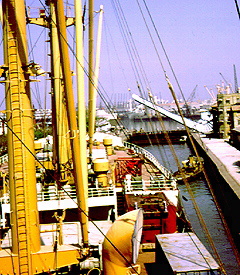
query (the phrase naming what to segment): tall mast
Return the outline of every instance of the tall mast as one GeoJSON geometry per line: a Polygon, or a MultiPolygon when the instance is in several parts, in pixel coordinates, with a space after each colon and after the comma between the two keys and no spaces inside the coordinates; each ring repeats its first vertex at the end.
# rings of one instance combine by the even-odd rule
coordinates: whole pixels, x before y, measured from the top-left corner
{"type": "Polygon", "coordinates": [[[96,56],[96,61],[94,66],[94,24],[93,20],[94,6],[94,0],[90,0],[89,3],[89,149],[90,159],[92,155],[93,143],[93,137],[95,130],[96,107],[96,102],[98,85],[98,81],[100,65],[100,52],[102,32],[103,10],[103,6],[101,5],[100,7],[97,39],[96,56]]]}
{"type": "Polygon", "coordinates": [[[13,254],[18,254],[19,260],[19,274],[30,274],[31,266],[32,262],[30,258],[32,253],[40,251],[40,236],[38,215],[36,189],[36,178],[34,150],[33,108],[31,104],[28,68],[28,58],[26,34],[26,29],[25,8],[23,0],[2,0],[3,10],[4,53],[5,66],[8,68],[5,87],[6,95],[6,109],[8,129],[8,146],[10,193],[11,208],[12,250],[13,254]]]}
{"type": "MultiPolygon", "coordinates": [[[[100,67],[100,57],[101,49],[102,31],[103,13],[103,4],[102,6],[101,4],[99,13],[98,30],[97,37],[96,54],[96,62],[94,72],[94,76],[93,80],[95,93],[94,94],[96,99],[97,94],[98,84],[99,73],[100,67]]],[[[95,102],[95,108],[96,106],[96,100],[95,102]]]]}
{"type": "Polygon", "coordinates": [[[63,1],[59,0],[54,1],[56,10],[58,31],[60,50],[60,55],[63,72],[64,90],[65,94],[67,111],[68,119],[70,130],[70,137],[71,147],[73,155],[73,172],[77,195],[79,208],[79,216],[82,229],[83,244],[88,246],[88,222],[86,214],[86,203],[84,195],[83,177],[82,176],[83,168],[79,157],[80,147],[79,137],[76,116],[76,112],[74,104],[74,97],[72,83],[70,64],[68,53],[66,26],[63,1]]]}
{"type": "MultiPolygon", "coordinates": [[[[4,54],[4,60],[5,80],[0,82],[5,82],[6,92],[6,108],[8,132],[8,156],[11,214],[10,218],[12,249],[0,249],[0,264],[1,274],[31,275],[36,273],[47,272],[72,265],[77,265],[82,257],[80,253],[80,249],[75,246],[58,244],[54,247],[51,245],[40,246],[40,235],[37,202],[36,177],[35,163],[34,140],[33,109],[31,104],[29,78],[31,66],[28,62],[26,31],[26,24],[24,0],[2,0],[3,14],[4,54]]],[[[74,160],[74,168],[81,170],[81,166],[74,160]]],[[[87,241],[84,229],[83,233],[84,237],[84,245],[87,241]]],[[[27,18],[33,23],[39,20],[27,18]]],[[[71,133],[76,133],[75,129],[71,128],[71,133]]],[[[77,188],[79,196],[80,184],[78,184],[77,188]]],[[[81,209],[85,210],[84,205],[80,204],[81,209]]],[[[79,180],[79,172],[75,178],[79,180]]],[[[83,220],[85,229],[87,223],[83,220]]],[[[72,134],[72,139],[76,140],[72,134]]],[[[72,146],[73,148],[77,148],[77,146],[72,146]]],[[[77,125],[73,123],[74,127],[77,125]]]]}
{"type": "Polygon", "coordinates": [[[84,74],[83,43],[83,37],[82,14],[82,0],[75,0],[75,19],[76,41],[76,59],[77,81],[78,107],[78,123],[80,143],[80,155],[82,166],[82,170],[83,184],[85,191],[86,204],[87,204],[88,190],[88,180],[87,159],[87,155],[86,148],[87,150],[86,133],[86,109],[85,102],[84,79],[84,74]]]}
{"type": "Polygon", "coordinates": [[[66,149],[70,147],[68,132],[68,124],[65,104],[63,104],[64,100],[63,92],[62,77],[62,66],[60,61],[60,57],[58,36],[58,32],[56,24],[56,16],[54,4],[50,1],[50,13],[51,17],[50,24],[50,30],[51,62],[51,68],[52,90],[52,111],[54,140],[53,145],[54,143],[54,161],[55,167],[58,171],[58,179],[60,179],[61,170],[65,170],[61,167],[68,162],[71,157],[69,150],[66,149]]]}
{"type": "Polygon", "coordinates": [[[95,118],[96,112],[95,108],[96,104],[96,98],[94,86],[94,41],[94,24],[93,20],[94,6],[94,0],[89,0],[89,61],[88,59],[89,65],[89,72],[88,70],[89,78],[89,104],[88,109],[89,107],[88,113],[89,113],[88,117],[89,123],[89,153],[91,159],[92,157],[93,142],[93,138],[95,127],[95,118]]]}

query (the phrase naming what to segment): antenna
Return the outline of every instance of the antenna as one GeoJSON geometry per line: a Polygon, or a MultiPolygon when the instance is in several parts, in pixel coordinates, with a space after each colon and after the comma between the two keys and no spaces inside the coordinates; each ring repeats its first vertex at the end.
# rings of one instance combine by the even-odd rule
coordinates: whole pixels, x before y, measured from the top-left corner
{"type": "Polygon", "coordinates": [[[237,79],[236,68],[235,64],[233,65],[234,73],[234,80],[235,88],[235,92],[238,93],[238,83],[237,79]]]}

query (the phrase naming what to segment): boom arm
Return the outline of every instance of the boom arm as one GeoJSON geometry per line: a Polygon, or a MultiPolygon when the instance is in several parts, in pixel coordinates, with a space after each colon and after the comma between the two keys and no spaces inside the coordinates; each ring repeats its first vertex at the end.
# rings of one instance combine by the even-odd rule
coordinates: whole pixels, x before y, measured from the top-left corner
{"type": "Polygon", "coordinates": [[[181,124],[183,124],[185,123],[188,128],[193,129],[199,132],[204,133],[208,133],[212,131],[212,126],[207,123],[208,122],[204,123],[206,124],[193,121],[191,119],[185,118],[184,117],[184,122],[180,115],[174,114],[159,106],[154,104],[151,102],[142,98],[135,94],[133,94],[132,97],[133,99],[142,104],[164,115],[181,124]]]}

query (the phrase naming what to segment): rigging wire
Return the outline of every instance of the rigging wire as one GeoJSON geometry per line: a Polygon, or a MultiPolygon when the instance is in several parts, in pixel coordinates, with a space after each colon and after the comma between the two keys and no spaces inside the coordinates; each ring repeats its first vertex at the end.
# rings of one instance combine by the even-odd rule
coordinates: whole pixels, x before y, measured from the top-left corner
{"type": "MultiPolygon", "coordinates": [[[[148,32],[150,36],[156,52],[162,68],[165,74],[165,70],[159,54],[155,43],[154,42],[154,41],[149,28],[148,26],[145,18],[141,7],[138,1],[137,0],[139,8],[142,16],[144,20],[144,22],[147,28],[148,32]]],[[[169,145],[171,144],[171,141],[169,135],[166,130],[164,123],[163,125],[162,117],[158,113],[157,116],[160,121],[161,126],[163,130],[164,135],[166,139],[167,140],[169,145]]],[[[175,159],[177,159],[177,157],[175,153],[174,152],[173,146],[170,146],[171,150],[175,159]]],[[[143,94],[140,89],[140,86],[138,85],[140,93],[142,96],[143,98],[143,94]]],[[[150,121],[153,132],[155,132],[152,125],[151,120],[150,121]]],[[[156,140],[159,141],[157,135],[158,134],[155,134],[156,140]]],[[[147,136],[149,140],[149,143],[152,144],[152,143],[148,135],[147,136]]],[[[180,163],[178,166],[180,170],[181,168],[180,163]]],[[[167,161],[169,164],[169,160],[166,156],[167,161]]],[[[153,97],[149,97],[152,98],[149,100],[153,100],[153,97]]],[[[166,153],[164,149],[165,157],[166,155],[166,153]]],[[[161,150],[159,150],[161,154],[162,150],[161,150]]],[[[139,60],[140,58],[138,54],[139,60]]],[[[159,142],[158,144],[160,144],[159,142]]],[[[160,145],[159,148],[160,149],[160,145]]],[[[145,74],[144,75],[145,77],[145,74]]],[[[147,80],[147,77],[146,78],[147,80]]]]}
{"type": "MultiPolygon", "coordinates": [[[[209,232],[206,225],[199,208],[194,197],[194,195],[190,186],[184,174],[182,172],[183,176],[184,182],[190,195],[192,199],[193,203],[195,209],[200,222],[202,226],[205,231],[205,233],[208,238],[208,240],[212,247],[220,265],[223,272],[226,273],[221,259],[209,232]]],[[[190,132],[185,123],[182,112],[180,108],[172,86],[166,74],[166,72],[163,66],[161,60],[160,62],[167,82],[170,90],[178,109],[178,111],[181,116],[184,123],[185,128],[187,131],[188,136],[190,139],[191,143],[198,158],[199,160],[199,156],[196,148],[192,138],[190,132]]],[[[160,43],[162,47],[171,69],[179,87],[180,86],[176,78],[176,76],[173,70],[169,59],[158,32],[157,29],[147,5],[145,0],[143,0],[144,4],[149,16],[154,28],[160,43]]],[[[138,3],[140,10],[141,8],[138,0],[136,0],[138,3]]],[[[177,157],[177,163],[179,167],[179,162],[177,157]]],[[[180,87],[180,90],[182,94],[182,91],[180,87]]],[[[180,170],[181,172],[181,168],[180,166],[180,170]]],[[[151,34],[150,37],[152,38],[151,34]]]]}
{"type": "MultiPolygon", "coordinates": [[[[108,97],[106,91],[104,96],[103,92],[104,91],[103,87],[99,81],[98,84],[97,91],[99,95],[103,101],[104,102],[105,102],[107,108],[112,114],[112,109],[110,106],[111,101],[108,99],[106,98],[108,97]],[[99,87],[100,85],[101,89],[99,87]]],[[[94,86],[96,89],[96,85],[93,80],[94,79],[90,79],[89,73],[87,70],[81,63],[77,58],[73,48],[68,42],[69,41],[65,41],[68,46],[68,47],[75,59],[81,66],[85,74],[94,86]]],[[[117,123],[119,126],[123,131],[126,136],[128,136],[128,134],[126,130],[124,128],[120,121],[117,121],[117,123]]],[[[50,15],[46,7],[43,5],[46,12],[46,14],[50,15]]],[[[55,23],[51,17],[52,23],[56,25],[56,21],[55,23]]],[[[85,62],[88,63],[86,59],[85,57],[85,62]]],[[[42,4],[41,0],[39,0],[41,2],[42,4]]]]}
{"type": "MultiPolygon", "coordinates": [[[[130,29],[123,11],[120,3],[119,0],[112,0],[113,8],[114,8],[121,32],[122,32],[122,36],[124,40],[125,44],[127,48],[128,55],[132,65],[132,67],[133,71],[134,69],[136,82],[140,83],[140,86],[150,87],[144,68],[144,67],[134,41],[132,33],[130,29]],[[144,83],[142,83],[142,78],[143,80],[144,83]]],[[[147,92],[144,92],[145,96],[147,96],[147,92]]],[[[140,96],[144,96],[142,92],[140,96]]]]}
{"type": "MultiPolygon", "coordinates": [[[[237,255],[236,253],[236,249],[231,237],[229,230],[224,217],[222,215],[215,197],[211,189],[209,178],[206,173],[205,169],[203,169],[204,175],[208,185],[210,191],[213,196],[216,207],[217,208],[223,223],[225,226],[225,230],[226,228],[227,235],[232,246],[238,263],[240,263],[239,257],[237,252],[237,255]]],[[[198,152],[196,148],[193,140],[191,136],[191,134],[189,131],[189,135],[191,143],[193,146],[195,152],[198,156],[198,152]]],[[[181,110],[179,108],[179,112],[181,115],[183,120],[183,114],[181,114],[181,110]]],[[[146,6],[146,4],[145,0],[143,0],[145,4],[146,6]]],[[[187,180],[185,180],[187,182],[187,186],[188,184],[187,180]]],[[[178,85],[180,84],[177,81],[178,85]]],[[[177,102],[177,99],[174,101],[177,102]]],[[[168,58],[167,56],[167,60],[169,60],[168,58]]],[[[219,255],[218,258],[220,259],[219,255]]],[[[171,66],[170,66],[171,68],[173,67],[171,66]]],[[[223,263],[221,262],[220,262],[221,264],[223,263]]],[[[222,267],[223,269],[223,264],[222,267]]],[[[237,6],[237,3],[236,4],[237,6]]],[[[237,7],[238,9],[238,6],[237,7]]],[[[239,12],[239,9],[238,10],[239,12]]],[[[165,52],[165,49],[164,50],[165,52]]],[[[174,75],[175,77],[175,74],[174,75]]],[[[215,248],[215,245],[214,246],[215,248]]]]}
{"type": "MultiPolygon", "coordinates": [[[[144,93],[146,98],[148,95],[146,92],[142,91],[141,86],[143,86],[142,80],[141,79],[140,74],[141,72],[142,78],[143,76],[145,86],[150,87],[150,84],[147,78],[146,74],[136,47],[133,38],[132,34],[127,23],[127,21],[124,15],[124,13],[118,0],[114,1],[112,1],[112,2],[116,15],[123,38],[124,41],[127,48],[128,55],[129,57],[130,63],[134,72],[135,77],[138,89],[141,96],[144,97],[144,93]],[[139,72],[138,67],[140,68],[140,73],[139,72]]],[[[150,125],[152,129],[152,132],[156,134],[155,135],[156,140],[158,140],[158,138],[155,130],[152,123],[152,120],[150,120],[150,125]]],[[[166,156],[162,158],[168,159],[167,160],[168,164],[169,162],[165,149],[161,150],[159,146],[159,151],[162,156],[162,150],[166,156]]],[[[152,146],[152,142],[148,134],[147,133],[147,137],[150,143],[152,146]]]]}
{"type": "MultiPolygon", "coordinates": [[[[135,268],[121,252],[104,234],[100,228],[92,221],[92,222],[95,226],[105,237],[111,244],[115,249],[125,260],[128,264],[130,266],[131,266],[134,271],[138,274],[137,270],[135,268]]],[[[45,170],[48,174],[48,171],[44,166],[36,157],[33,153],[17,135],[17,134],[13,132],[11,128],[10,128],[6,122],[4,122],[9,130],[13,133],[13,134],[22,144],[33,156],[37,161],[45,170]]],[[[89,219],[90,220],[91,220],[90,217],[88,217],[87,213],[86,213],[78,206],[77,202],[75,202],[79,210],[84,213],[89,219]]],[[[62,186],[59,187],[73,200],[70,196],[67,191],[62,188],[62,186]]],[[[58,185],[60,185],[58,181],[54,176],[50,174],[51,177],[55,180],[58,185]]],[[[73,52],[72,48],[67,41],[66,42],[68,45],[69,49],[73,52]]],[[[86,74],[88,75],[88,74],[85,69],[86,68],[83,68],[86,74]]],[[[89,81],[93,81],[92,79],[89,81]]],[[[0,118],[1,120],[3,119],[1,118],[0,118]]],[[[74,55],[76,58],[75,54],[74,55]]],[[[41,3],[41,0],[40,1],[41,3]]]]}
{"type": "MultiPolygon", "coordinates": [[[[39,87],[38,83],[34,82],[35,90],[32,90],[32,94],[34,95],[35,100],[36,100],[39,107],[39,108],[43,108],[41,101],[41,95],[40,97],[39,87]]],[[[34,57],[32,57],[31,59],[33,62],[34,58],[34,57]]],[[[35,79],[37,78],[35,77],[34,77],[35,79]]],[[[31,42],[31,39],[30,40],[31,42]]]]}
{"type": "Polygon", "coordinates": [[[51,177],[57,184],[60,189],[75,203],[79,211],[81,211],[93,224],[106,239],[114,248],[119,254],[126,262],[128,265],[132,267],[132,269],[140,275],[132,264],[128,260],[125,256],[104,233],[101,229],[89,216],[78,204],[77,201],[74,200],[69,192],[65,189],[63,187],[59,182],[57,178],[49,172],[47,168],[44,165],[44,164],[39,161],[35,155],[12,129],[9,127],[8,123],[1,118],[0,119],[12,133],[22,144],[34,158],[44,169],[51,177]]]}
{"type": "MultiPolygon", "coordinates": [[[[123,67],[122,62],[119,56],[117,48],[115,44],[112,36],[110,30],[111,29],[104,17],[104,26],[106,30],[106,34],[109,34],[110,40],[113,46],[112,47],[119,63],[120,64],[119,66],[123,75],[124,81],[126,81],[127,88],[128,87],[130,87],[128,83],[127,82],[127,78],[123,67]]],[[[114,91],[113,79],[112,72],[112,63],[110,61],[110,50],[108,46],[109,44],[108,40],[108,36],[106,35],[106,49],[108,61],[109,66],[110,70],[109,71],[111,82],[113,88],[111,89],[114,91]]]]}
{"type": "MultiPolygon", "coordinates": [[[[204,230],[210,244],[218,260],[218,262],[224,274],[226,274],[223,263],[214,243],[211,236],[201,212],[199,207],[195,199],[195,197],[192,189],[184,173],[182,173],[183,177],[183,180],[185,185],[192,200],[193,205],[199,220],[204,230]]],[[[175,101],[177,105],[178,111],[184,123],[184,125],[191,143],[198,159],[201,159],[197,150],[190,131],[185,122],[182,111],[177,103],[176,95],[175,95],[173,87],[168,78],[167,78],[169,89],[170,90],[175,101]]]]}
{"type": "MultiPolygon", "coordinates": [[[[182,172],[183,176],[184,182],[191,197],[193,202],[193,204],[199,219],[204,229],[210,243],[213,249],[221,267],[225,273],[224,268],[220,257],[213,242],[209,232],[207,228],[204,220],[201,213],[199,208],[195,200],[194,195],[188,182],[185,176],[182,172]]],[[[171,92],[175,102],[177,105],[178,109],[179,112],[183,119],[183,116],[178,104],[177,104],[177,100],[175,96],[175,94],[171,85],[167,78],[165,68],[164,70],[163,64],[160,59],[160,62],[167,81],[171,92]]],[[[172,150],[174,153],[174,157],[176,161],[180,171],[181,171],[181,167],[179,161],[177,157],[174,149],[172,150]]],[[[148,11],[149,15],[154,26],[154,29],[157,31],[157,30],[155,25],[153,22],[151,15],[149,12],[149,9],[146,7],[148,11]]],[[[159,32],[157,32],[161,45],[163,46],[162,42],[158,33],[159,32]]],[[[166,57],[169,62],[170,62],[168,56],[166,55],[166,57]]],[[[146,4],[145,0],[143,0],[145,4],[145,6],[147,5],[146,4]]],[[[165,54],[166,52],[164,47],[163,47],[165,54]]],[[[170,67],[172,68],[171,63],[170,63],[170,67]]],[[[190,133],[188,133],[188,136],[190,136],[190,133]]],[[[138,4],[140,3],[138,1],[138,0],[137,0],[138,4]]],[[[159,59],[161,57],[158,55],[159,59]]],[[[151,38],[153,37],[150,34],[151,38]]],[[[139,4],[140,9],[141,9],[140,5],[139,4]]],[[[186,124],[185,127],[187,129],[186,124]]],[[[190,139],[191,141],[191,136],[190,139]]]]}
{"type": "Polygon", "coordinates": [[[81,209],[81,211],[82,211],[82,210],[81,209]]]}
{"type": "MultiPolygon", "coordinates": [[[[234,254],[238,264],[240,267],[240,256],[237,248],[231,235],[231,233],[228,225],[222,211],[220,206],[215,195],[211,186],[209,177],[205,169],[204,168],[203,172],[210,192],[212,196],[218,212],[225,229],[227,237],[231,245],[234,254]]],[[[201,141],[202,146],[204,149],[204,151],[207,151],[209,149],[205,146],[207,145],[201,141]]],[[[225,192],[220,188],[222,194],[225,195],[225,192]]],[[[212,171],[215,171],[213,168],[212,171]]],[[[217,176],[216,177],[217,179],[217,176]]]]}
{"type": "Polygon", "coordinates": [[[235,1],[236,9],[238,14],[239,20],[240,18],[240,11],[237,0],[233,0],[235,1]]]}
{"type": "MultiPolygon", "coordinates": [[[[176,82],[182,97],[185,103],[186,105],[187,103],[184,95],[177,77],[171,63],[165,48],[163,44],[162,39],[160,37],[159,33],[155,24],[152,16],[149,9],[147,4],[145,0],[142,0],[146,9],[151,22],[155,31],[159,42],[162,48],[168,63],[172,73],[176,82]]],[[[158,55],[160,63],[162,64],[162,62],[159,55],[158,55]]],[[[139,6],[140,9],[140,7],[139,0],[136,0],[139,6]]],[[[163,67],[164,74],[166,72],[163,67]]]]}

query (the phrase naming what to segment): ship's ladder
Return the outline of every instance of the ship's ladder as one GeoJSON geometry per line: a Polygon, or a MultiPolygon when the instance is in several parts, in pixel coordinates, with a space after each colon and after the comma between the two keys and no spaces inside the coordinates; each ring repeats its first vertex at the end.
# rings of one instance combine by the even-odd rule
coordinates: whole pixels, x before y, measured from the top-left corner
{"type": "MultiPolygon", "coordinates": [[[[11,105],[13,106],[8,115],[13,124],[9,126],[14,130],[14,134],[11,134],[13,141],[13,146],[12,150],[13,156],[13,161],[12,165],[13,171],[13,176],[15,184],[15,197],[16,219],[15,218],[16,223],[15,227],[16,227],[18,238],[18,250],[19,272],[21,274],[30,274],[30,258],[29,245],[27,235],[27,221],[25,196],[25,192],[24,179],[26,176],[23,171],[23,160],[25,156],[23,154],[24,150],[22,150],[23,144],[17,137],[22,137],[22,129],[24,126],[22,122],[23,111],[20,107],[21,99],[21,90],[19,87],[19,81],[21,81],[20,71],[23,69],[19,68],[19,64],[16,44],[18,43],[14,36],[13,31],[9,30],[8,39],[8,45],[10,46],[7,53],[9,62],[9,89],[11,89],[10,97],[11,105]]],[[[22,85],[26,85],[24,82],[22,85]]]]}

